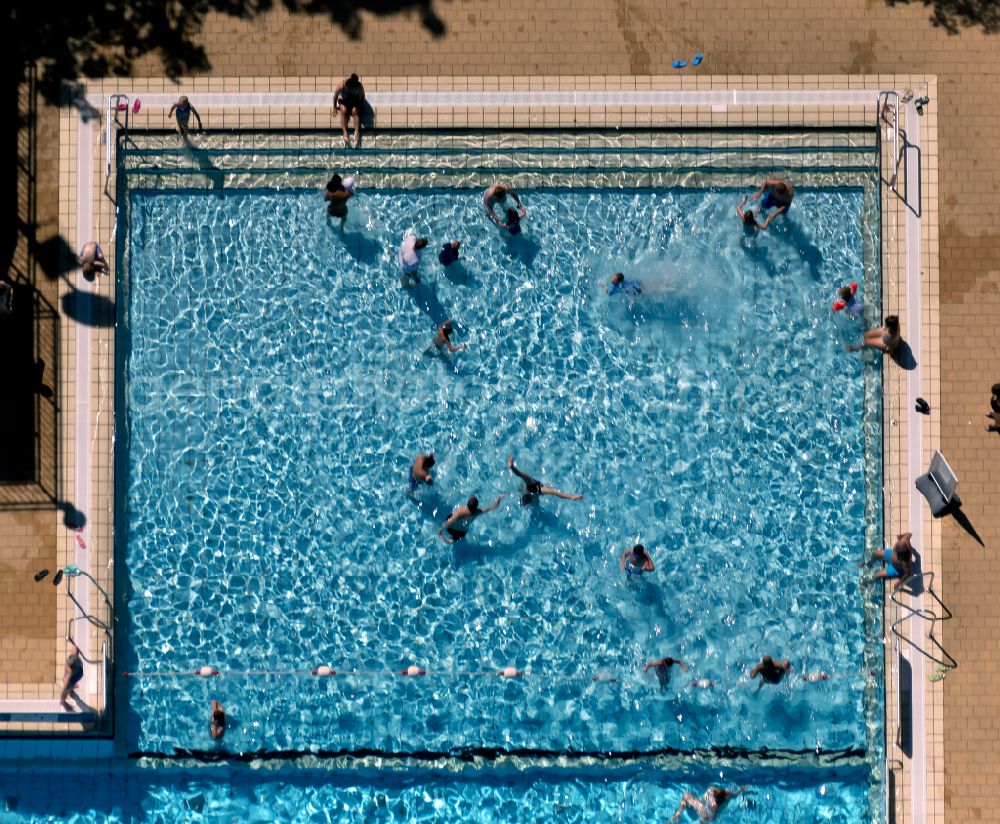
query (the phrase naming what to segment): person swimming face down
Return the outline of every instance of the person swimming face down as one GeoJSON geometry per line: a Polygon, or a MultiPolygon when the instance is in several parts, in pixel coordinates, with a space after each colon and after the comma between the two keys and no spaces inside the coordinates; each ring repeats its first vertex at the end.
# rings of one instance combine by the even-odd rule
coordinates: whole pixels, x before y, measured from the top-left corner
{"type": "Polygon", "coordinates": [[[479,510],[479,502],[477,496],[473,495],[468,499],[467,503],[467,507],[471,513],[476,514],[479,510]]]}

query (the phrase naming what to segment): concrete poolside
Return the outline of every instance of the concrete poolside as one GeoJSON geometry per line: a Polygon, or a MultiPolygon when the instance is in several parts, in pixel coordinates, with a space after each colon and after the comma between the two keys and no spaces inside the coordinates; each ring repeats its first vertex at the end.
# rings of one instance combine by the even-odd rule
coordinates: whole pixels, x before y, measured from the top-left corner
{"type": "MultiPolygon", "coordinates": [[[[503,75],[621,75],[671,73],[670,61],[704,51],[706,62],[682,76],[770,73],[758,81],[771,87],[785,74],[802,74],[819,85],[839,73],[938,75],[928,114],[937,116],[937,148],[942,220],[936,225],[940,266],[940,394],[929,396],[940,446],[960,478],[966,514],[989,548],[998,535],[997,494],[989,485],[989,450],[1000,445],[980,429],[997,356],[991,321],[1000,298],[1000,235],[996,230],[1000,168],[993,160],[1000,107],[988,94],[1000,64],[995,39],[972,28],[953,36],[930,26],[924,6],[894,8],[857,2],[792,6],[765,3],[748,18],[738,15],[745,9],[712,3],[666,10],[654,3],[622,3],[604,8],[592,3],[495,8],[484,3],[434,7],[446,27],[443,39],[434,41],[413,15],[363,17],[366,29],[356,43],[320,18],[291,17],[281,9],[250,22],[210,15],[203,30],[214,77],[338,77],[350,68],[364,75],[428,76],[503,75]],[[492,34],[511,26],[518,41],[499,55],[490,42],[492,34]],[[761,56],[770,47],[781,55],[765,64],[761,56]]],[[[975,818],[996,805],[998,701],[985,678],[997,664],[995,638],[1000,608],[989,601],[989,583],[979,575],[982,549],[950,519],[935,525],[941,529],[944,573],[934,586],[956,617],[937,634],[961,666],[933,687],[943,704],[938,722],[945,736],[943,764],[936,764],[944,820],[975,818]]],[[[69,554],[73,539],[56,526],[62,520],[49,513],[0,513],[0,532],[22,553],[13,590],[39,610],[35,616],[12,596],[3,605],[20,616],[1,641],[7,682],[50,684],[61,669],[62,645],[51,635],[56,593],[46,582],[31,587],[45,595],[33,598],[22,576],[52,563],[56,550],[69,554]]],[[[61,177],[70,158],[58,157],[57,140],[39,140],[39,167],[52,169],[38,191],[38,224],[58,214],[58,189],[51,184],[57,163],[61,177]]],[[[134,75],[152,77],[163,73],[151,58],[138,63],[134,75]]],[[[46,110],[41,117],[41,134],[56,133],[54,114],[46,110]]],[[[210,80],[197,79],[183,91],[209,91],[210,80]]],[[[41,282],[51,304],[59,305],[54,284],[41,282]]]]}

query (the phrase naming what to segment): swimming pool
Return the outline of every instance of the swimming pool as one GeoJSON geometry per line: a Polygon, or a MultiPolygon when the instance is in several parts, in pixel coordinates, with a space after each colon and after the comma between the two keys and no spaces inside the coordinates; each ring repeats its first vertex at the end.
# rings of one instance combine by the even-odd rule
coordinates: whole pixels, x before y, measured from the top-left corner
{"type": "Polygon", "coordinates": [[[482,219],[479,195],[493,160],[420,169],[402,148],[358,157],[360,190],[343,233],[326,216],[314,171],[280,171],[282,185],[221,150],[209,160],[211,192],[137,174],[122,231],[128,274],[119,284],[121,376],[119,525],[128,644],[118,663],[127,697],[126,746],[131,753],[426,752],[743,754],[821,752],[863,758],[880,740],[879,612],[859,589],[856,562],[869,538],[880,535],[879,373],[841,351],[861,325],[829,311],[837,285],[858,280],[871,322],[879,310],[872,169],[837,170],[795,153],[798,195],[791,215],[751,241],[741,235],[733,209],[741,191],[779,165],[773,154],[747,153],[716,168],[716,157],[661,176],[654,155],[629,160],[607,153],[571,172],[559,151],[524,166],[525,233],[513,240],[482,219]],[[447,514],[471,494],[509,496],[454,547],[436,537],[447,514]],[[509,453],[524,470],[584,499],[519,506],[520,486],[504,465],[509,453]],[[431,238],[417,289],[399,288],[395,252],[410,230],[431,238]],[[762,653],[791,658],[794,676],[759,692],[746,673],[762,653]],[[418,451],[436,452],[435,487],[407,495],[406,471],[418,451]],[[638,540],[649,548],[658,570],[638,581],[620,571],[621,551],[638,540]],[[446,357],[425,354],[436,324],[451,316],[466,350],[446,357]],[[228,706],[231,724],[221,744],[207,737],[207,703],[214,697],[228,706]],[[643,282],[643,296],[610,299],[601,288],[618,269],[643,282]],[[690,665],[662,686],[643,664],[669,653],[690,665]],[[435,259],[442,242],[463,241],[461,263],[445,269],[435,259]],[[428,671],[426,678],[399,677],[411,663],[428,671]],[[239,174],[258,183],[253,189],[228,188],[239,174]],[[222,672],[210,680],[192,677],[205,664],[222,672]],[[323,663],[341,673],[329,679],[310,674],[323,663]],[[508,665],[526,673],[516,680],[496,677],[508,665]],[[805,683],[801,675],[821,671],[830,679],[805,683]]]}
{"type": "Polygon", "coordinates": [[[713,781],[732,788],[745,783],[746,793],[729,804],[723,820],[735,824],[766,821],[778,824],[807,821],[854,824],[863,816],[868,779],[862,769],[804,771],[791,769],[717,773],[696,771],[684,777],[650,768],[633,768],[609,774],[585,770],[534,769],[500,772],[470,770],[460,774],[422,770],[411,772],[378,771],[342,772],[317,769],[251,769],[215,768],[158,770],[115,767],[89,770],[0,770],[0,820],[97,822],[162,821],[212,822],[356,822],[410,821],[529,822],[560,820],[565,822],[666,820],[676,807],[684,790],[700,793],[713,781]]]}

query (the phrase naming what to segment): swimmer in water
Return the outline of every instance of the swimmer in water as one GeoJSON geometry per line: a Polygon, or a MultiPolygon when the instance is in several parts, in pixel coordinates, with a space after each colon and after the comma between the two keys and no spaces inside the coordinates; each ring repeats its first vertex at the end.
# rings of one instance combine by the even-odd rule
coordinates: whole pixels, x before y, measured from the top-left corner
{"type": "Polygon", "coordinates": [[[411,493],[415,492],[420,484],[433,485],[433,478],[429,471],[435,464],[435,457],[433,453],[422,454],[417,456],[409,472],[408,482],[411,493]]]}
{"type": "Polygon", "coordinates": [[[643,673],[647,673],[651,669],[655,669],[661,691],[668,687],[670,680],[670,668],[675,665],[679,665],[684,672],[688,672],[688,666],[680,659],[676,659],[668,656],[658,660],[649,662],[645,666],[643,673]]]}
{"type": "Polygon", "coordinates": [[[743,208],[747,201],[747,196],[744,196],[740,203],[737,205],[736,210],[741,220],[744,231],[748,235],[760,231],[766,230],[771,222],[780,212],[775,212],[768,216],[763,224],[758,223],[753,211],[750,209],[744,210],[743,208]]]}
{"type": "Polygon", "coordinates": [[[327,210],[331,217],[340,218],[342,229],[348,215],[348,207],[347,202],[355,193],[346,189],[340,174],[333,174],[326,187],[324,198],[328,203],[327,210]]]}
{"type": "Polygon", "coordinates": [[[750,672],[750,678],[753,679],[760,675],[761,680],[758,690],[764,683],[775,684],[779,684],[791,667],[790,660],[776,661],[770,656],[765,655],[758,664],[753,667],[750,672]]]}
{"type": "Polygon", "coordinates": [[[715,821],[718,814],[726,803],[744,792],[747,787],[741,786],[735,791],[731,791],[713,784],[706,790],[701,799],[686,791],[683,794],[682,799],[670,822],[679,822],[682,812],[688,807],[692,808],[698,816],[700,822],[710,822],[715,821]]]}
{"type": "Polygon", "coordinates": [[[455,240],[448,243],[444,244],[441,252],[439,252],[438,258],[441,264],[446,267],[459,260],[460,241],[455,240]]]}
{"type": "Polygon", "coordinates": [[[506,221],[502,221],[498,224],[503,228],[506,228],[510,235],[515,236],[521,234],[522,231],[520,223],[526,212],[522,206],[519,211],[509,207],[506,211],[506,221]]]}
{"type": "Polygon", "coordinates": [[[618,272],[612,276],[610,289],[602,284],[602,288],[609,296],[613,296],[621,294],[631,296],[635,296],[641,294],[643,290],[642,285],[640,281],[626,279],[624,273],[618,272]]]}
{"type": "Polygon", "coordinates": [[[439,530],[439,537],[446,542],[454,543],[464,539],[473,521],[485,513],[496,510],[506,494],[501,494],[495,500],[492,505],[484,509],[480,508],[477,496],[471,496],[468,500],[466,505],[457,507],[439,530]]]}
{"type": "Polygon", "coordinates": [[[651,572],[655,570],[653,562],[642,544],[636,544],[633,548],[622,553],[621,560],[621,569],[626,571],[630,574],[639,575],[646,572],[651,572]]]}
{"type": "Polygon", "coordinates": [[[495,212],[495,207],[502,207],[508,195],[513,198],[519,209],[518,220],[526,216],[526,211],[516,191],[500,183],[495,183],[484,192],[482,199],[488,215],[498,225],[505,229],[506,225],[495,212]]]}
{"type": "Polygon", "coordinates": [[[521,504],[526,505],[537,503],[540,495],[550,495],[569,500],[579,500],[583,499],[583,494],[568,494],[547,486],[543,486],[541,482],[518,469],[514,464],[513,455],[508,455],[506,466],[525,483],[525,491],[521,498],[521,504]]]}
{"type": "Polygon", "coordinates": [[[787,181],[776,178],[766,178],[757,191],[750,197],[755,200],[761,198],[761,210],[767,210],[773,208],[777,210],[775,214],[787,213],[790,208],[795,194],[793,186],[787,181]]]}
{"type": "Polygon", "coordinates": [[[226,715],[223,706],[216,700],[212,700],[211,707],[210,734],[213,739],[218,739],[223,736],[226,728],[226,715]]]}
{"type": "Polygon", "coordinates": [[[838,291],[838,297],[834,302],[832,308],[834,312],[838,311],[845,310],[855,318],[859,316],[863,310],[863,303],[857,297],[858,284],[853,282],[848,286],[843,286],[838,291]]]}
{"type": "Polygon", "coordinates": [[[454,331],[452,319],[448,319],[437,327],[435,337],[426,351],[429,354],[442,353],[445,349],[453,353],[468,348],[465,344],[457,346],[451,343],[450,338],[454,331]]]}

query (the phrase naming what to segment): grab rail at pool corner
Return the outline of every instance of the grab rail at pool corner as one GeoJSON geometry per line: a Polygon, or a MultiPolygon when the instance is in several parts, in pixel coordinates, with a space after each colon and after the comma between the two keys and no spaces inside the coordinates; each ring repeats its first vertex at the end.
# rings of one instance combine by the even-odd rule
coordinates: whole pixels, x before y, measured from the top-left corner
{"type": "Polygon", "coordinates": [[[888,182],[889,187],[894,193],[898,194],[897,182],[900,159],[899,148],[899,109],[900,97],[897,90],[882,90],[878,92],[877,103],[876,123],[879,124],[879,132],[881,133],[881,122],[887,122],[886,111],[890,104],[890,97],[893,98],[892,107],[892,114],[893,158],[894,158],[892,175],[888,182]]]}

